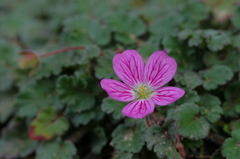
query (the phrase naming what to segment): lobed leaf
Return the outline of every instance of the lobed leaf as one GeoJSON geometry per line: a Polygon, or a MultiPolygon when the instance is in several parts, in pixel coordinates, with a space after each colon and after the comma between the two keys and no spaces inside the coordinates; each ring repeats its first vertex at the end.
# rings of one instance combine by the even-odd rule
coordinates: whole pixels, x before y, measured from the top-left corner
{"type": "Polygon", "coordinates": [[[53,81],[39,81],[39,82],[31,84],[25,89],[17,95],[16,101],[17,115],[21,117],[28,117],[30,118],[35,116],[40,109],[50,106],[53,106],[61,108],[61,105],[59,105],[57,97],[55,91],[53,81]]]}
{"type": "Polygon", "coordinates": [[[193,36],[189,39],[188,44],[190,47],[194,46],[198,46],[202,44],[203,42],[203,40],[201,36],[202,32],[197,30],[198,31],[193,32],[195,33],[191,35],[193,36]]]}
{"type": "Polygon", "coordinates": [[[113,118],[115,119],[119,119],[124,117],[124,114],[123,116],[122,111],[123,107],[127,105],[127,103],[123,102],[117,101],[109,97],[105,98],[104,98],[102,103],[101,106],[102,111],[103,111],[109,114],[112,113],[113,113],[113,118]]]}
{"type": "Polygon", "coordinates": [[[160,158],[177,159],[182,159],[181,155],[178,153],[175,147],[175,143],[169,138],[167,133],[162,127],[158,126],[151,126],[147,131],[145,137],[146,143],[147,141],[147,146],[149,150],[153,150],[157,155],[160,158]]]}
{"type": "Polygon", "coordinates": [[[196,104],[190,103],[185,103],[176,109],[175,114],[176,121],[178,128],[179,133],[183,136],[187,138],[192,139],[198,140],[203,138],[207,136],[209,132],[210,128],[210,125],[206,118],[200,115],[200,109],[196,104]]]}
{"type": "Polygon", "coordinates": [[[96,19],[90,18],[86,16],[80,15],[82,16],[74,16],[70,18],[69,17],[65,23],[64,29],[65,35],[65,40],[69,41],[72,44],[81,45],[85,45],[91,43],[93,43],[99,45],[105,45],[109,43],[111,35],[109,29],[98,21],[96,19]]]}
{"type": "Polygon", "coordinates": [[[72,123],[77,127],[81,124],[84,125],[88,124],[90,121],[94,120],[98,121],[102,119],[104,115],[104,114],[100,109],[98,106],[97,108],[95,108],[77,113],[72,114],[70,113],[69,115],[71,118],[72,123]]]}
{"type": "Polygon", "coordinates": [[[215,52],[221,50],[226,46],[230,44],[231,44],[232,39],[230,37],[228,32],[214,30],[208,29],[210,30],[199,30],[201,29],[194,30],[186,29],[178,33],[178,37],[183,40],[188,39],[188,46],[192,47],[193,46],[201,46],[205,40],[208,48],[213,52],[215,52]]]}
{"type": "Polygon", "coordinates": [[[235,140],[240,141],[240,128],[236,128],[238,129],[234,129],[231,133],[232,136],[235,140]]]}
{"type": "Polygon", "coordinates": [[[227,66],[233,70],[235,72],[239,70],[239,64],[238,60],[234,60],[237,58],[235,57],[239,57],[239,53],[238,50],[234,49],[228,49],[227,51],[221,52],[206,52],[203,57],[203,60],[205,64],[209,67],[211,67],[215,65],[223,65],[227,66]]]}
{"type": "Polygon", "coordinates": [[[8,93],[4,94],[0,94],[0,122],[2,123],[6,121],[10,116],[11,115],[14,113],[14,109],[16,97],[16,95],[12,93],[8,93]]]}
{"type": "Polygon", "coordinates": [[[115,159],[132,159],[133,155],[133,153],[125,152],[115,151],[113,156],[114,158],[115,159]]]}
{"type": "Polygon", "coordinates": [[[76,153],[76,149],[72,142],[70,141],[62,141],[58,139],[57,139],[50,141],[46,141],[40,144],[37,150],[36,155],[36,159],[72,159],[73,155],[77,154],[76,153]]]}
{"type": "Polygon", "coordinates": [[[183,140],[184,147],[187,152],[189,151],[187,150],[195,151],[199,148],[203,146],[204,143],[203,140],[199,140],[195,141],[195,140],[194,140],[187,139],[183,140]]]}
{"type": "Polygon", "coordinates": [[[211,30],[204,33],[207,34],[203,36],[207,37],[210,35],[209,39],[208,37],[207,40],[207,44],[208,48],[212,51],[218,51],[223,49],[224,47],[225,46],[231,43],[231,41],[229,37],[226,33],[222,32],[216,32],[211,30]]]}
{"type": "Polygon", "coordinates": [[[103,128],[101,127],[97,127],[93,129],[94,136],[93,134],[92,138],[91,147],[93,153],[98,154],[100,154],[102,149],[103,149],[103,148],[107,143],[107,137],[103,128]]]}
{"type": "Polygon", "coordinates": [[[69,127],[69,124],[66,118],[62,115],[57,114],[57,112],[54,108],[50,107],[46,107],[48,108],[45,108],[37,114],[37,116],[32,122],[30,126],[30,129],[32,138],[37,137],[41,137],[44,139],[48,140],[53,138],[53,137],[62,135],[69,127]]]}
{"type": "Polygon", "coordinates": [[[0,40],[0,50],[1,48],[0,55],[0,84],[0,91],[5,91],[9,89],[10,89],[13,84],[15,79],[15,75],[16,73],[14,72],[17,67],[18,67],[17,63],[18,55],[16,52],[17,52],[17,48],[14,47],[9,44],[8,41],[1,39],[0,40]]]}
{"type": "Polygon", "coordinates": [[[133,119],[131,120],[135,120],[130,123],[130,125],[125,125],[129,123],[127,121],[126,124],[117,125],[119,126],[112,132],[112,138],[111,145],[116,148],[115,149],[125,152],[125,151],[128,152],[135,153],[139,152],[142,148],[144,144],[144,137],[143,135],[146,129],[144,122],[140,119],[133,119]]]}
{"type": "Polygon", "coordinates": [[[233,77],[233,73],[231,69],[229,67],[222,65],[216,65],[207,70],[201,71],[200,70],[199,74],[202,78],[203,82],[203,87],[207,90],[216,89],[218,85],[222,85],[226,83],[228,81],[233,77]]]}
{"type": "Polygon", "coordinates": [[[158,49],[158,48],[157,44],[153,44],[155,39],[149,39],[153,41],[149,42],[151,41],[144,43],[143,43],[139,46],[137,50],[138,50],[138,51],[144,59],[146,62],[147,60],[151,55],[153,53],[157,51],[158,49]]]}
{"type": "Polygon", "coordinates": [[[125,13],[120,13],[120,12],[116,14],[117,13],[113,14],[112,13],[111,11],[106,17],[106,19],[105,20],[110,29],[115,32],[122,33],[127,33],[135,35],[133,36],[138,36],[142,34],[146,31],[146,27],[142,20],[137,17],[130,16],[125,13]],[[124,22],[124,23],[121,22],[125,21],[124,22]]]}
{"type": "Polygon", "coordinates": [[[177,34],[178,30],[179,30],[178,26],[183,22],[183,17],[179,15],[178,15],[174,12],[170,12],[170,14],[166,14],[168,15],[162,17],[158,19],[152,23],[149,29],[151,34],[156,35],[163,37],[167,37],[168,36],[177,34]],[[171,19],[171,21],[168,20],[171,19]]]}
{"type": "Polygon", "coordinates": [[[178,39],[177,37],[173,36],[163,37],[162,43],[164,47],[165,51],[167,51],[169,55],[170,56],[174,58],[177,62],[178,66],[178,71],[180,71],[182,72],[187,70],[198,69],[202,67],[202,62],[198,59],[200,58],[198,54],[194,53],[195,52],[193,48],[188,47],[186,43],[185,42],[178,39]]]}
{"type": "Polygon", "coordinates": [[[185,95],[177,101],[173,103],[175,103],[175,105],[180,105],[186,103],[195,103],[199,101],[200,100],[200,96],[198,95],[197,91],[195,91],[191,89],[186,89],[185,91],[185,95]]]}
{"type": "Polygon", "coordinates": [[[192,71],[186,71],[182,73],[178,73],[174,75],[176,76],[174,77],[177,81],[181,81],[181,84],[185,85],[190,88],[193,89],[196,87],[201,85],[202,84],[202,80],[198,74],[196,72],[192,71]]]}
{"type": "Polygon", "coordinates": [[[115,76],[115,74],[112,67],[112,60],[115,54],[116,53],[112,50],[108,50],[104,51],[102,56],[100,56],[97,60],[97,66],[95,68],[95,76],[99,79],[107,78],[111,78],[115,76]]]}
{"type": "Polygon", "coordinates": [[[9,124],[7,128],[4,130],[0,140],[0,157],[3,158],[14,158],[25,157],[32,153],[36,148],[37,144],[37,142],[33,140],[32,140],[28,137],[27,128],[25,124],[21,122],[17,122],[14,120],[12,120],[9,124]]]}
{"type": "Polygon", "coordinates": [[[208,7],[200,1],[191,0],[187,0],[183,7],[181,15],[183,15],[184,19],[184,22],[180,25],[185,28],[197,28],[202,20],[207,19],[209,12],[209,7],[208,7]]]}
{"type": "Polygon", "coordinates": [[[233,138],[229,138],[225,140],[222,147],[222,155],[229,159],[238,159],[240,155],[240,151],[239,140],[237,140],[233,138]]]}
{"type": "Polygon", "coordinates": [[[100,48],[95,45],[84,45],[85,49],[81,50],[70,51],[61,53],[57,55],[43,58],[41,62],[41,65],[37,71],[33,74],[33,78],[37,79],[41,79],[45,77],[49,77],[51,75],[59,75],[64,67],[68,67],[72,66],[81,65],[87,64],[91,59],[99,56],[100,54],[100,48]]]}
{"type": "Polygon", "coordinates": [[[83,75],[83,77],[79,77],[63,75],[58,78],[57,83],[57,91],[59,95],[60,100],[65,103],[69,105],[68,107],[68,111],[75,112],[80,112],[91,109],[95,104],[95,99],[94,95],[98,92],[99,87],[94,87],[93,89],[93,83],[97,83],[92,78],[87,75],[83,75]]]}
{"type": "Polygon", "coordinates": [[[127,15],[127,14],[121,12],[112,14],[112,12],[109,12],[105,18],[105,21],[109,28],[114,32],[115,32],[114,38],[119,42],[126,44],[130,44],[135,42],[136,41],[138,36],[142,35],[146,31],[146,27],[142,20],[137,17],[127,15]],[[121,22],[124,21],[124,23],[121,22]]]}
{"type": "Polygon", "coordinates": [[[200,100],[198,104],[199,104],[200,108],[200,110],[201,114],[202,114],[211,122],[215,122],[220,119],[220,115],[223,114],[223,111],[220,105],[221,103],[221,101],[215,96],[209,94],[205,94],[205,95],[200,96],[200,100]]]}

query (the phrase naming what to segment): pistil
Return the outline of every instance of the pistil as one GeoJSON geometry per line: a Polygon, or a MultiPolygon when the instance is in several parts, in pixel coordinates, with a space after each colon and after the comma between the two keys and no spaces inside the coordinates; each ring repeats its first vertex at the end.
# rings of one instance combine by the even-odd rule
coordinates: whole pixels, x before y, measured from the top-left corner
{"type": "Polygon", "coordinates": [[[137,99],[149,99],[154,91],[151,89],[145,84],[142,84],[138,86],[134,89],[136,96],[137,99]]]}

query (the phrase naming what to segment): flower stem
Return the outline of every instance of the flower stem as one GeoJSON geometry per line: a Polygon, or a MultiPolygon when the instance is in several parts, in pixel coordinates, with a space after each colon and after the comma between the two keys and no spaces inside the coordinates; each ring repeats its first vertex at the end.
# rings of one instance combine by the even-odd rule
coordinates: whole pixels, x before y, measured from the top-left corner
{"type": "Polygon", "coordinates": [[[178,133],[177,138],[177,142],[175,146],[178,153],[185,159],[186,159],[186,155],[185,151],[184,146],[181,142],[181,137],[178,133]]]}
{"type": "Polygon", "coordinates": [[[87,49],[83,46],[75,46],[73,47],[68,47],[64,48],[51,52],[46,53],[39,56],[39,58],[42,58],[47,57],[61,53],[68,51],[74,50],[78,50],[87,49]]]}

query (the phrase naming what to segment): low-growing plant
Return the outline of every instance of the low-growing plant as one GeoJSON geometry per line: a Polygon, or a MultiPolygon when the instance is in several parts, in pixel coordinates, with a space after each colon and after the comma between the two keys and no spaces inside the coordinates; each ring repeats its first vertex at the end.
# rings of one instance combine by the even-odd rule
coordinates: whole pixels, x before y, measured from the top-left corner
{"type": "Polygon", "coordinates": [[[240,159],[240,154],[240,57],[240,3],[236,0],[225,1],[215,0],[76,0],[69,1],[29,0],[22,1],[15,0],[2,0],[0,4],[0,124],[1,128],[0,149],[0,158],[7,159],[124,159],[198,159],[202,158],[217,159],[240,159]]]}

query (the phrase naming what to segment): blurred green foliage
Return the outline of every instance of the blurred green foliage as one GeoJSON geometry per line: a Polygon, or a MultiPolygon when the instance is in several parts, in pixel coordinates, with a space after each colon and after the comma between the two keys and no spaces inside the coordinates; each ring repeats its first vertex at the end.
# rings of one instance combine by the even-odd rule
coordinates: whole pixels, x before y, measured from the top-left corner
{"type": "Polygon", "coordinates": [[[77,159],[81,158],[90,159],[158,159],[184,159],[183,150],[189,159],[209,157],[213,159],[239,159],[240,145],[240,126],[239,122],[240,112],[240,44],[240,3],[235,0],[227,1],[217,0],[76,0],[1,0],[0,5],[0,126],[1,130],[0,147],[0,158],[13,159],[77,159]],[[104,78],[118,79],[112,68],[112,59],[114,55],[128,49],[135,49],[142,55],[145,61],[154,51],[165,50],[171,57],[175,58],[178,64],[178,70],[169,85],[183,88],[186,92],[185,96],[169,106],[156,108],[155,112],[144,119],[132,119],[124,117],[120,110],[127,104],[112,99],[100,88],[99,81],[104,78]],[[20,51],[30,51],[39,57],[40,64],[26,69],[20,67],[19,61],[22,57],[20,51]],[[47,57],[40,58],[48,52],[72,46],[82,46],[86,49],[76,50],[71,50],[47,57]]]}

